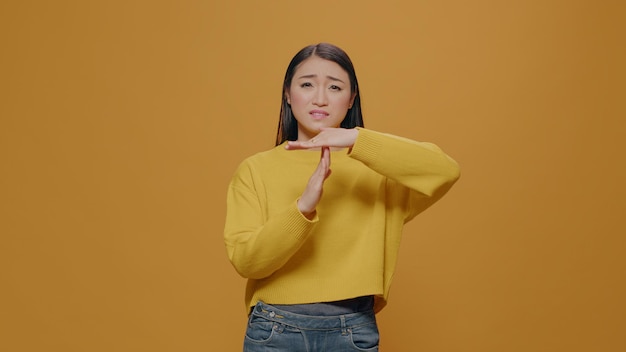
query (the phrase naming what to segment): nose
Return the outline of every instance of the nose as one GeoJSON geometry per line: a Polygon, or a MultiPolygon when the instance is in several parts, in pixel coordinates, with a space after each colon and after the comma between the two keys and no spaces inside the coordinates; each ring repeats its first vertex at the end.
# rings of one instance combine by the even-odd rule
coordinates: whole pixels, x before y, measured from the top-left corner
{"type": "Polygon", "coordinates": [[[326,88],[321,87],[317,89],[313,100],[313,104],[317,106],[326,106],[328,103],[326,88]]]}

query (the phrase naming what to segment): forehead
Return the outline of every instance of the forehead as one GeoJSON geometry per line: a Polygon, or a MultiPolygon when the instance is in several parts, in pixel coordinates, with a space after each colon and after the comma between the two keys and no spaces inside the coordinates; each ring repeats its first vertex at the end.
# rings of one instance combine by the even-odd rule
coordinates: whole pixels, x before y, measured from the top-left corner
{"type": "Polygon", "coordinates": [[[315,56],[311,56],[299,64],[294,73],[294,78],[297,79],[302,76],[316,75],[319,77],[332,76],[341,79],[349,80],[349,75],[340,65],[332,61],[315,56]]]}

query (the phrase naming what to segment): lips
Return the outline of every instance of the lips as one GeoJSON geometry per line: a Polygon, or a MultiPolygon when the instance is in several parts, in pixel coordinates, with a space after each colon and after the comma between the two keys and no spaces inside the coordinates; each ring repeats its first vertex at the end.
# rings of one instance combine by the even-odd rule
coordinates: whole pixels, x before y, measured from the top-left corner
{"type": "Polygon", "coordinates": [[[313,110],[308,113],[314,118],[317,119],[321,119],[325,118],[329,116],[329,113],[325,111],[321,110],[313,110]]]}

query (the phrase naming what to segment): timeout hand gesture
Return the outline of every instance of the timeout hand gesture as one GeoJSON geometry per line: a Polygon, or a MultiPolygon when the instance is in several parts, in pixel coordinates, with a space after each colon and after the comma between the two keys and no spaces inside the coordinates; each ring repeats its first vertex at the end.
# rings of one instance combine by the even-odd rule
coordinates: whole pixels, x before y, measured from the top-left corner
{"type": "Polygon", "coordinates": [[[289,141],[285,147],[287,150],[297,150],[304,149],[321,148],[321,153],[320,160],[315,170],[310,178],[302,195],[297,202],[298,208],[302,214],[311,220],[315,215],[316,207],[322,197],[324,181],[331,175],[330,162],[330,148],[351,148],[355,141],[359,131],[355,129],[331,128],[323,128],[319,134],[310,140],[304,141],[289,141]]]}

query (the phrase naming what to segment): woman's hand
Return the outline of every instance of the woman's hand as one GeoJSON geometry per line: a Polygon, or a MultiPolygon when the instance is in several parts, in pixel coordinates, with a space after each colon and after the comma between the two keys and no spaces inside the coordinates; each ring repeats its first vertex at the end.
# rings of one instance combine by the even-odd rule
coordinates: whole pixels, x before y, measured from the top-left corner
{"type": "Polygon", "coordinates": [[[330,147],[322,147],[320,160],[316,169],[310,179],[302,195],[299,199],[297,203],[298,208],[302,214],[311,220],[315,215],[315,209],[321,198],[323,191],[323,182],[327,179],[331,172],[330,167],[330,147]]]}
{"type": "Polygon", "coordinates": [[[351,148],[354,144],[358,135],[358,129],[332,128],[322,128],[319,134],[307,141],[290,141],[286,144],[285,148],[289,150],[308,149],[323,147],[340,148],[351,148]]]}

